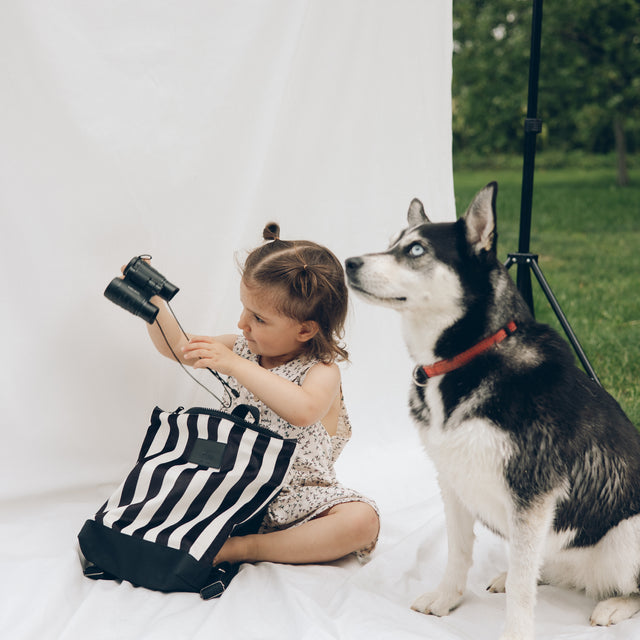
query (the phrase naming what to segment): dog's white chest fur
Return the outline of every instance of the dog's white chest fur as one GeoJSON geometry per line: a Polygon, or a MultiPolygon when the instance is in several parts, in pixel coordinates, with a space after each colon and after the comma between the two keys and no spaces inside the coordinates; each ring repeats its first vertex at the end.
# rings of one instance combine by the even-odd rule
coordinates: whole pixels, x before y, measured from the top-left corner
{"type": "MultiPolygon", "coordinates": [[[[463,401],[450,416],[446,417],[439,387],[440,378],[431,379],[425,389],[425,401],[428,411],[427,420],[417,422],[421,439],[438,472],[440,481],[445,483],[472,514],[492,529],[508,537],[508,506],[511,500],[504,478],[504,469],[513,452],[510,438],[488,420],[480,418],[465,418],[469,408],[463,401]]],[[[411,400],[414,407],[421,404],[414,389],[411,400]]]]}

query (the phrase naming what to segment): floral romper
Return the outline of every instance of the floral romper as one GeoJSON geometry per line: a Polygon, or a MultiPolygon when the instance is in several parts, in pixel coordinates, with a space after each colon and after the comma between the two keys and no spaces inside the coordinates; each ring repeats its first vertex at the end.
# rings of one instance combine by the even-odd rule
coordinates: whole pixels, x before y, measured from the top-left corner
{"type": "MultiPolygon", "coordinates": [[[[233,377],[229,377],[229,384],[240,393],[233,404],[249,404],[257,407],[260,412],[260,424],[284,437],[297,440],[296,454],[285,484],[279,494],[269,505],[261,527],[263,533],[301,524],[318,516],[337,504],[358,501],[367,503],[379,513],[375,503],[356,491],[343,486],[337,480],[334,463],[351,436],[351,425],[342,399],[336,435],[330,436],[321,422],[306,427],[296,427],[287,422],[236,381],[233,377]]],[[[301,357],[275,367],[272,371],[281,377],[301,385],[307,373],[319,360],[301,357]]],[[[259,356],[251,352],[244,337],[238,337],[234,345],[234,352],[251,361],[259,363],[259,356]]],[[[368,548],[357,552],[358,558],[364,561],[373,549],[375,543],[368,548]]]]}

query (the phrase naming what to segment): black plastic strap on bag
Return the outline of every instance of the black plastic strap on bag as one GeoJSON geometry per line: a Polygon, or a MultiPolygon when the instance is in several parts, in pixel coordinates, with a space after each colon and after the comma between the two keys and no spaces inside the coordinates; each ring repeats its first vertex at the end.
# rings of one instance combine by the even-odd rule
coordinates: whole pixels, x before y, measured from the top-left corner
{"type": "Polygon", "coordinates": [[[200,595],[203,600],[207,600],[220,597],[224,592],[239,569],[239,564],[222,563],[213,568],[211,577],[214,581],[200,590],[200,595]]]}
{"type": "MultiPolygon", "coordinates": [[[[213,568],[209,577],[210,582],[199,591],[200,595],[203,600],[208,600],[220,597],[227,588],[239,570],[239,564],[222,563],[213,568]]],[[[117,576],[110,574],[94,565],[88,564],[83,571],[85,577],[95,580],[120,580],[117,576]]]]}

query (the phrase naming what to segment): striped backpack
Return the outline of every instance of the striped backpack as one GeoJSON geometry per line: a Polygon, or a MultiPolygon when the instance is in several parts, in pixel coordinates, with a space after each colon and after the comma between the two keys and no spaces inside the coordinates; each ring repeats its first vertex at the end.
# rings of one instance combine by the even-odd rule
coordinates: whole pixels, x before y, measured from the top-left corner
{"type": "Polygon", "coordinates": [[[204,599],[220,596],[238,569],[227,565],[212,566],[213,559],[230,535],[244,535],[257,531],[267,506],[283,486],[295,451],[296,441],[283,438],[259,425],[259,411],[254,407],[240,404],[230,413],[205,408],[179,409],[171,413],[155,408],[135,466],[123,482],[93,517],[86,521],[78,536],[87,576],[93,578],[123,579],[139,586],[161,591],[198,591],[204,599]]]}

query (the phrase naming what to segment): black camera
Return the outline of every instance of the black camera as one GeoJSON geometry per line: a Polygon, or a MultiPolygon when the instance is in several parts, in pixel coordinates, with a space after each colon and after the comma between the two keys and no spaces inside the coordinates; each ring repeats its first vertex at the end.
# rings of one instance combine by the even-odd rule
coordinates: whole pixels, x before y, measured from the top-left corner
{"type": "Polygon", "coordinates": [[[159,310],[157,306],[149,302],[152,296],[156,295],[169,302],[180,289],[171,283],[147,262],[150,256],[144,256],[133,257],[123,271],[124,278],[114,278],[104,291],[106,298],[136,316],[140,317],[150,324],[154,323],[159,310]]]}

